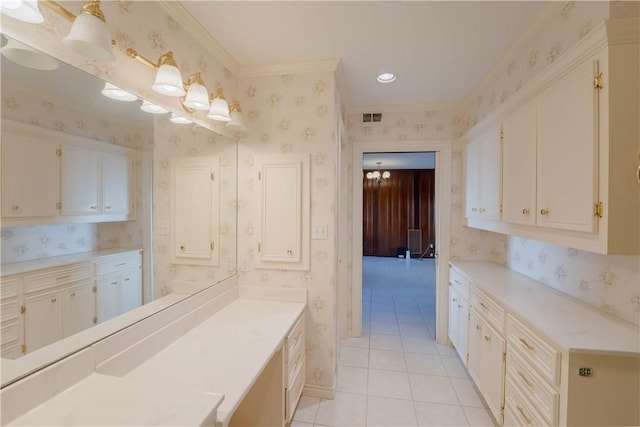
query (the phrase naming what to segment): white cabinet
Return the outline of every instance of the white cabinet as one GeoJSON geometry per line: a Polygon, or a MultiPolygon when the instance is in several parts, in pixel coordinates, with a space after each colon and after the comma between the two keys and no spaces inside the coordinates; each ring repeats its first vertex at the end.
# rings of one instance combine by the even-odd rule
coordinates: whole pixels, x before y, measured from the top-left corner
{"type": "Polygon", "coordinates": [[[22,295],[22,277],[18,276],[3,278],[0,284],[0,352],[2,358],[14,359],[18,357],[22,354],[23,336],[23,316],[21,315],[22,295]]]}
{"type": "Polygon", "coordinates": [[[96,295],[97,319],[98,323],[108,320],[142,305],[141,255],[137,253],[106,258],[97,262],[96,267],[97,297],[96,295]]]}
{"type": "Polygon", "coordinates": [[[501,189],[501,164],[500,131],[499,126],[492,125],[480,130],[475,130],[469,134],[469,140],[467,144],[465,153],[466,171],[466,218],[477,218],[495,221],[500,219],[501,189]]]}
{"type": "Polygon", "coordinates": [[[10,125],[3,125],[2,132],[2,217],[49,217],[57,215],[57,206],[59,190],[58,170],[59,166],[56,145],[13,130],[10,125]]]}
{"type": "Polygon", "coordinates": [[[125,154],[111,153],[101,153],[101,172],[102,214],[128,214],[132,211],[133,171],[133,162],[131,156],[125,154]]]}
{"type": "Polygon", "coordinates": [[[99,152],[93,149],[70,145],[64,145],[62,148],[61,165],[61,200],[62,206],[61,213],[64,215],[95,215],[99,213],[98,199],[99,165],[99,152]]]}
{"type": "Polygon", "coordinates": [[[95,304],[96,299],[94,286],[92,279],[85,282],[70,286],[63,291],[63,327],[65,336],[69,336],[88,328],[94,325],[97,321],[96,317],[95,304]]]}
{"type": "Polygon", "coordinates": [[[215,156],[207,157],[175,158],[171,160],[171,259],[172,263],[215,266],[219,264],[219,250],[218,246],[219,234],[219,158],[215,156]]]}
{"type": "Polygon", "coordinates": [[[303,315],[296,323],[288,334],[285,340],[284,353],[285,393],[285,422],[291,422],[297,405],[302,393],[305,383],[305,362],[306,358],[305,349],[305,324],[303,315]]]}
{"type": "Polygon", "coordinates": [[[260,241],[258,245],[258,258],[257,267],[264,268],[307,270],[309,266],[309,216],[309,154],[291,154],[290,155],[270,156],[261,159],[258,177],[261,184],[260,241]]]}
{"type": "Polygon", "coordinates": [[[468,282],[454,270],[450,270],[449,301],[449,318],[448,335],[455,348],[464,364],[467,365],[468,348],[467,350],[468,336],[469,312],[468,291],[469,293],[468,282]]]}
{"type": "Polygon", "coordinates": [[[25,343],[27,352],[31,352],[61,339],[64,337],[63,313],[63,294],[61,290],[39,292],[25,296],[25,343]]]}

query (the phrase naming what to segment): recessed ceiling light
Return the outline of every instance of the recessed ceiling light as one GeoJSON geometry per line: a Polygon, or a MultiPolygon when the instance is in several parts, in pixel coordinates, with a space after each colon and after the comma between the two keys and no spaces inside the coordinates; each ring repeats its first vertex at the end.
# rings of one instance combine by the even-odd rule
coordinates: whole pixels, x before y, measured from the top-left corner
{"type": "Polygon", "coordinates": [[[394,73],[387,72],[383,73],[382,73],[377,76],[377,81],[381,83],[390,83],[395,81],[397,77],[394,73]]]}

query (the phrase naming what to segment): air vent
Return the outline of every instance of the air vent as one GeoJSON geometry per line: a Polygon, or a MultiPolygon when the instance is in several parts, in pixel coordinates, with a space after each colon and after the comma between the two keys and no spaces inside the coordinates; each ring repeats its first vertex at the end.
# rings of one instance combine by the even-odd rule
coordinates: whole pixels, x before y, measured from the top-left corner
{"type": "Polygon", "coordinates": [[[378,123],[382,121],[382,113],[363,113],[362,118],[362,122],[365,123],[378,123]]]}

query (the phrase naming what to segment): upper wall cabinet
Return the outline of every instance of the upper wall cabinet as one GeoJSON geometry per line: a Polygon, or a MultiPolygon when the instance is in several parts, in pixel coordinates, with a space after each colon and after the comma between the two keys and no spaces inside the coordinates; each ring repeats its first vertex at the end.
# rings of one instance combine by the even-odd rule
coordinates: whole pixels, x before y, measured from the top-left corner
{"type": "MultiPolygon", "coordinates": [[[[639,24],[637,18],[609,20],[591,33],[521,90],[487,121],[493,123],[501,122],[503,131],[502,184],[503,222],[483,222],[467,216],[469,226],[510,234],[603,254],[640,254],[640,187],[637,176],[640,151],[640,130],[638,123],[640,104],[639,24]]],[[[474,167],[467,167],[468,179],[478,173],[474,167]]]]}
{"type": "Polygon", "coordinates": [[[4,226],[91,222],[122,221],[134,219],[133,179],[134,151],[123,147],[97,142],[47,129],[3,119],[2,138],[2,218],[4,226]]]}
{"type": "Polygon", "coordinates": [[[258,256],[257,267],[262,268],[309,270],[309,232],[310,228],[309,219],[310,215],[309,176],[309,154],[290,154],[288,155],[266,156],[261,159],[258,177],[261,184],[262,196],[262,205],[260,221],[260,241],[258,245],[258,256]]]}
{"type": "Polygon", "coordinates": [[[219,158],[215,156],[205,157],[175,158],[171,162],[171,262],[181,264],[218,266],[219,262],[218,238],[219,234],[219,158]]]}

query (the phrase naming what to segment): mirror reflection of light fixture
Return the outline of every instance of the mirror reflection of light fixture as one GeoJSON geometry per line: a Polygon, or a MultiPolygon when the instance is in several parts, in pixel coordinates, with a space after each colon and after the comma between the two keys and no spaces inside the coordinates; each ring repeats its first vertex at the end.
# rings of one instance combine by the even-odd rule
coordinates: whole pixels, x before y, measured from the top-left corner
{"type": "Polygon", "coordinates": [[[39,10],[38,4],[38,0],[2,0],[0,3],[0,11],[5,15],[24,22],[31,23],[41,23],[45,20],[39,10]]]}
{"type": "Polygon", "coordinates": [[[140,108],[143,111],[153,114],[165,114],[169,112],[169,111],[162,107],[145,100],[143,100],[143,102],[140,108]]]}
{"type": "Polygon", "coordinates": [[[213,120],[227,122],[231,120],[230,115],[229,106],[225,99],[221,87],[216,88],[216,92],[212,94],[211,101],[211,107],[207,115],[207,117],[213,120]]]}
{"type": "Polygon", "coordinates": [[[244,120],[241,108],[240,107],[239,101],[234,101],[229,105],[230,113],[230,121],[226,125],[228,128],[236,130],[245,130],[246,128],[244,124],[244,120]]]}
{"type": "Polygon", "coordinates": [[[191,120],[185,117],[177,115],[174,113],[172,113],[172,115],[170,119],[171,122],[178,124],[189,124],[193,123],[191,120]]]}
{"type": "Polygon", "coordinates": [[[378,165],[378,170],[374,171],[367,172],[366,177],[368,179],[374,180],[378,183],[385,181],[389,179],[391,175],[389,171],[381,171],[381,166],[382,162],[379,161],[375,163],[378,165]]]}
{"type": "Polygon", "coordinates": [[[8,39],[6,45],[0,49],[1,54],[8,59],[18,64],[31,69],[46,71],[56,70],[59,66],[59,64],[55,59],[32,48],[14,39],[8,39]]]}
{"type": "Polygon", "coordinates": [[[114,100],[130,102],[138,100],[137,96],[118,87],[108,82],[105,82],[105,85],[101,92],[105,96],[114,100]]]}
{"type": "Polygon", "coordinates": [[[186,97],[181,101],[185,107],[195,110],[199,110],[206,111],[210,109],[210,107],[208,91],[203,82],[200,72],[196,72],[190,76],[186,85],[187,89],[186,97]]]}

